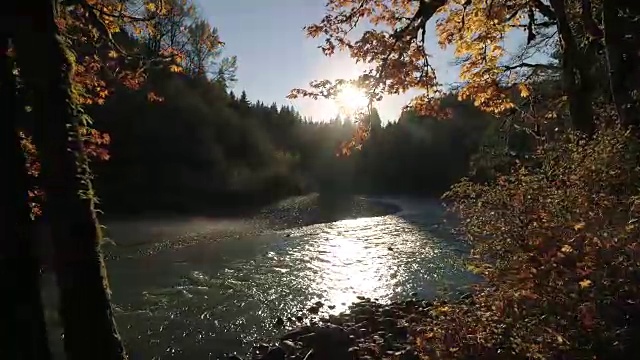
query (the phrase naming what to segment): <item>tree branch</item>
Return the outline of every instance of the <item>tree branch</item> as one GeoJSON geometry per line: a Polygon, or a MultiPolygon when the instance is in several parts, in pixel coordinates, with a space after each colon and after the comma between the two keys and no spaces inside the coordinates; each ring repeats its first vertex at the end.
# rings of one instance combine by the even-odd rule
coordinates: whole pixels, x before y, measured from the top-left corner
{"type": "Polygon", "coordinates": [[[561,67],[554,65],[549,64],[531,63],[524,62],[515,65],[507,66],[503,66],[502,69],[506,71],[508,71],[525,68],[540,70],[561,70],[561,67]]]}
{"type": "MultiPolygon", "coordinates": [[[[534,28],[548,28],[557,26],[557,22],[553,21],[545,21],[541,22],[534,22],[533,24],[534,28]]],[[[515,28],[525,28],[525,30],[528,26],[528,24],[514,25],[516,24],[511,24],[508,26],[515,28]]]]}
{"type": "Polygon", "coordinates": [[[89,4],[85,0],[81,0],[81,7],[86,7],[95,11],[99,13],[100,15],[113,18],[124,19],[136,22],[144,22],[151,21],[157,19],[157,14],[147,17],[139,17],[121,13],[122,14],[113,14],[102,9],[89,4]]]}
{"type": "MultiPolygon", "coordinates": [[[[116,42],[107,26],[97,14],[101,11],[88,3],[87,0],[76,0],[76,3],[84,9],[87,13],[88,19],[90,23],[107,41],[117,52],[124,56],[141,61],[143,61],[144,57],[139,55],[135,56],[130,54],[125,50],[116,42]]],[[[146,60],[148,64],[154,61],[165,61],[174,59],[175,55],[168,55],[170,56],[156,58],[151,61],[146,60]]]]}
{"type": "Polygon", "coordinates": [[[581,0],[581,17],[585,31],[591,39],[599,39],[603,38],[604,34],[603,32],[597,24],[593,17],[591,0],[581,0]]]}
{"type": "Polygon", "coordinates": [[[542,0],[531,0],[531,4],[545,17],[550,20],[556,20],[556,15],[553,9],[548,5],[542,2],[542,0]]]}

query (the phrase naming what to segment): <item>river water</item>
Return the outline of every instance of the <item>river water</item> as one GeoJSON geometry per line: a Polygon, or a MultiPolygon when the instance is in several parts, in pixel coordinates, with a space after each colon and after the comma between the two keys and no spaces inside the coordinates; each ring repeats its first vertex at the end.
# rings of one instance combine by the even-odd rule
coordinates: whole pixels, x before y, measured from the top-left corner
{"type": "Polygon", "coordinates": [[[252,225],[241,221],[220,222],[205,219],[166,223],[154,232],[149,224],[134,226],[123,224],[111,227],[109,235],[116,241],[127,245],[113,251],[108,265],[118,323],[132,360],[143,359],[215,359],[224,352],[246,353],[253,342],[262,339],[268,340],[284,331],[273,323],[277,317],[295,317],[317,301],[325,302],[324,312],[340,313],[360,295],[385,301],[405,299],[413,295],[430,299],[440,291],[459,290],[478,280],[464,269],[463,259],[468,250],[443,221],[445,212],[437,202],[425,200],[413,201],[395,199],[404,210],[394,215],[346,220],[279,231],[261,230],[252,232],[252,225]]]}

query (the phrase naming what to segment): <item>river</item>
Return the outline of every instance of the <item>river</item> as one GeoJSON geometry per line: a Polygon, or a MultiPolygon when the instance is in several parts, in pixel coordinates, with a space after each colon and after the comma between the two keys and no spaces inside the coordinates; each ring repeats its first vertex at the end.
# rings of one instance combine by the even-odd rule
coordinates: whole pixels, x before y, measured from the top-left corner
{"type": "Polygon", "coordinates": [[[456,239],[448,225],[443,222],[444,211],[437,201],[386,199],[398,203],[404,210],[393,215],[345,220],[277,231],[263,228],[256,230],[255,224],[238,220],[193,219],[168,222],[123,222],[109,225],[109,234],[119,245],[107,251],[109,273],[118,324],[132,360],[169,359],[215,359],[224,352],[236,352],[243,356],[255,340],[268,341],[284,331],[273,323],[279,316],[285,319],[301,314],[315,301],[322,301],[324,314],[341,312],[360,295],[385,301],[405,299],[411,296],[431,298],[441,291],[458,290],[478,280],[464,269],[463,259],[468,249],[462,241],[456,239]]]}

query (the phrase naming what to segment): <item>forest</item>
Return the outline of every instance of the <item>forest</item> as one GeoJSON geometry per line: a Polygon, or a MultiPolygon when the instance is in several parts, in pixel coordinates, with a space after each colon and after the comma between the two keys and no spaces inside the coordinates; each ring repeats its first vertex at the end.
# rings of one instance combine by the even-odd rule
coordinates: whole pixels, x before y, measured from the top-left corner
{"type": "MultiPolygon", "coordinates": [[[[119,88],[102,103],[85,106],[93,121],[92,128],[108,136],[109,142],[93,166],[96,187],[101,209],[108,214],[159,212],[227,212],[262,205],[284,197],[312,192],[331,193],[407,193],[440,194],[467,172],[470,156],[476,152],[488,129],[490,116],[477,109],[469,102],[458,101],[454,93],[450,95],[446,106],[455,112],[454,120],[447,122],[408,111],[395,121],[383,124],[375,108],[363,119],[350,119],[344,116],[325,122],[303,117],[291,107],[248,100],[246,92],[235,93],[230,89],[235,79],[235,59],[224,55],[224,48],[208,51],[199,38],[216,38],[216,29],[198,19],[199,14],[191,9],[188,16],[166,21],[183,21],[175,26],[191,26],[191,31],[171,46],[181,48],[183,57],[198,59],[199,63],[186,62],[184,71],[174,72],[168,67],[150,70],[143,87],[135,89],[119,88]],[[363,147],[347,156],[341,152],[341,145],[350,141],[358,126],[357,122],[368,125],[371,135],[363,147]],[[149,101],[149,92],[162,101],[149,101]]],[[[155,39],[137,39],[140,46],[148,47],[155,39]]],[[[161,56],[149,49],[153,58],[161,56]]]]}
{"type": "Polygon", "coordinates": [[[371,135],[361,149],[347,156],[341,153],[341,145],[351,139],[357,125],[351,120],[337,118],[328,122],[316,122],[304,118],[290,107],[248,101],[245,91],[238,96],[217,83],[180,74],[167,74],[167,79],[149,79],[153,88],[119,93],[109,98],[104,104],[89,110],[97,130],[109,134],[108,161],[101,161],[94,166],[96,190],[101,200],[100,207],[107,213],[142,213],[150,211],[199,212],[231,211],[235,208],[262,205],[287,196],[316,192],[327,194],[407,193],[440,194],[466,173],[470,156],[476,151],[488,127],[487,116],[467,103],[458,102],[452,95],[450,106],[456,111],[456,120],[445,122],[407,112],[398,121],[383,125],[375,109],[365,121],[371,123],[371,135]],[[147,102],[145,90],[163,97],[163,102],[147,102]]]}
{"type": "Polygon", "coordinates": [[[8,183],[1,194],[0,276],[9,293],[1,301],[8,314],[2,321],[0,346],[10,359],[50,359],[39,286],[39,265],[34,248],[34,220],[49,223],[67,358],[123,360],[128,358],[115,323],[101,247],[102,237],[96,214],[143,214],[151,212],[187,212],[224,213],[262,205],[287,196],[312,192],[341,196],[347,194],[412,194],[444,197],[462,221],[461,228],[474,249],[470,268],[485,278],[469,302],[438,303],[414,330],[422,358],[535,359],[629,358],[638,351],[637,336],[640,332],[638,218],[640,82],[640,3],[633,0],[401,0],[392,2],[328,0],[324,17],[306,27],[307,36],[323,39],[325,56],[344,49],[355,60],[373,64],[373,68],[355,79],[313,81],[307,89],[293,89],[289,97],[334,97],[347,82],[365,90],[371,99],[415,89],[424,90],[395,121],[383,124],[375,108],[358,117],[319,122],[303,117],[291,107],[249,100],[249,94],[232,92],[238,60],[226,52],[217,31],[188,0],[32,0],[6,4],[0,25],[1,57],[2,166],[8,183]],[[434,20],[439,46],[454,48],[461,81],[454,87],[440,85],[425,50],[426,23],[434,20]],[[521,34],[522,45],[508,50],[503,41],[512,31],[521,34]],[[354,38],[348,36],[361,20],[377,25],[354,38]]]}

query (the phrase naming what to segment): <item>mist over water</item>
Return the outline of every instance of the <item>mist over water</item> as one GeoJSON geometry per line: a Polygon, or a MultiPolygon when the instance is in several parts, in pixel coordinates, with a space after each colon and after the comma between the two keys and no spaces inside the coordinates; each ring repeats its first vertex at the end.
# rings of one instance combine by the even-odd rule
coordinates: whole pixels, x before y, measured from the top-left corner
{"type": "Polygon", "coordinates": [[[346,220],[279,231],[250,231],[251,227],[241,222],[216,223],[203,220],[185,222],[165,223],[153,233],[151,224],[145,224],[146,231],[138,231],[135,223],[118,225],[111,228],[111,237],[123,239],[123,243],[136,244],[130,237],[134,236],[145,245],[144,236],[166,236],[165,242],[183,244],[179,246],[157,246],[164,241],[151,242],[147,245],[123,247],[115,251],[108,265],[118,324],[132,359],[213,359],[225,352],[246,353],[254,341],[270,339],[284,331],[273,324],[277,317],[296,317],[317,301],[324,302],[323,313],[340,313],[360,295],[385,301],[407,299],[414,293],[423,298],[429,298],[446,288],[453,290],[470,284],[478,280],[464,269],[463,256],[468,251],[464,243],[455,239],[444,219],[443,209],[436,202],[400,201],[404,210],[394,215],[346,220]],[[224,232],[224,227],[231,227],[234,231],[224,232]]]}

